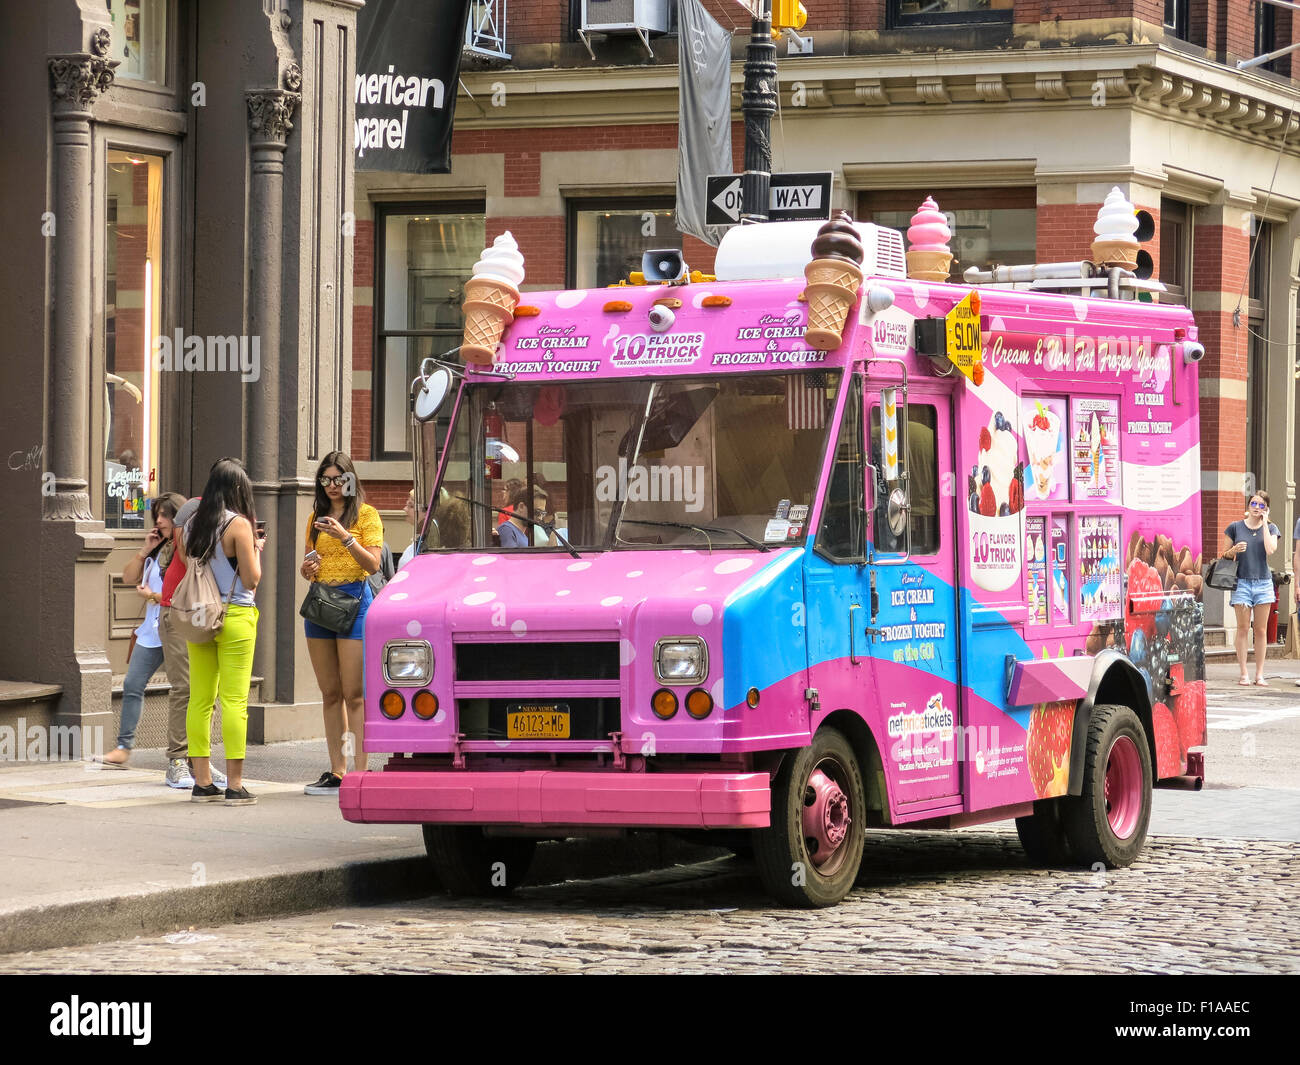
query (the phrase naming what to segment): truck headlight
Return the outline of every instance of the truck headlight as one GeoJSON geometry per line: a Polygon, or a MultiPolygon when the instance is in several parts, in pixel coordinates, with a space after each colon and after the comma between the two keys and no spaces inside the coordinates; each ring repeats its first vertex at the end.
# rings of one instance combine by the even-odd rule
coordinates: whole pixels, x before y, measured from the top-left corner
{"type": "Polygon", "coordinates": [[[430,643],[420,640],[399,640],[386,643],[383,652],[383,668],[385,680],[389,685],[407,687],[423,687],[431,681],[434,660],[430,643]]]}
{"type": "Polygon", "coordinates": [[[707,647],[700,637],[668,637],[657,641],[655,647],[655,669],[657,681],[667,684],[692,684],[702,682],[708,673],[708,660],[707,647]]]}

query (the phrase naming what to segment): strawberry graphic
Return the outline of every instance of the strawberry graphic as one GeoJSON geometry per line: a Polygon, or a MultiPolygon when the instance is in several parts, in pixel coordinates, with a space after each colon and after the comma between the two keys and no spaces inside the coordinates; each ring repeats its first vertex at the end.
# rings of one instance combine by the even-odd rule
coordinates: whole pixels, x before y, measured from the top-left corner
{"type": "Polygon", "coordinates": [[[1137,606],[1139,610],[1126,613],[1125,624],[1126,637],[1131,640],[1133,632],[1139,629],[1143,631],[1148,641],[1155,637],[1156,623],[1156,612],[1154,596],[1159,597],[1164,593],[1163,583],[1157,571],[1139,558],[1134,557],[1127,570],[1129,602],[1137,606]]]}
{"type": "Polygon", "coordinates": [[[979,449],[982,451],[989,451],[992,447],[992,437],[987,427],[981,427],[979,438],[979,449]]]}
{"type": "Polygon", "coordinates": [[[1034,417],[1031,421],[1031,425],[1035,428],[1045,431],[1051,430],[1051,425],[1040,402],[1035,402],[1036,412],[1034,417]]]}
{"type": "Polygon", "coordinates": [[[1182,749],[1178,728],[1172,712],[1164,703],[1156,703],[1153,707],[1153,725],[1156,744],[1156,755],[1155,778],[1162,779],[1180,775],[1183,771],[1182,749]]]}
{"type": "Polygon", "coordinates": [[[996,516],[997,512],[997,505],[991,483],[985,483],[980,490],[980,513],[985,516],[990,517],[996,516]]]}
{"type": "Polygon", "coordinates": [[[1026,746],[1028,765],[1035,796],[1041,798],[1065,794],[1068,788],[1069,753],[1075,707],[1075,702],[1064,701],[1036,705],[1031,713],[1026,746]]]}
{"type": "MultiPolygon", "coordinates": [[[[1207,739],[1206,696],[1206,682],[1203,680],[1181,683],[1181,675],[1177,684],[1173,686],[1173,714],[1176,721],[1180,740],[1184,750],[1205,745],[1207,739]]],[[[1180,664],[1171,667],[1171,684],[1175,670],[1180,673],[1184,667],[1180,664]]]]}
{"type": "Polygon", "coordinates": [[[1024,508],[1023,482],[1023,464],[1018,464],[1008,490],[1010,512],[1015,513],[1024,508]]]}

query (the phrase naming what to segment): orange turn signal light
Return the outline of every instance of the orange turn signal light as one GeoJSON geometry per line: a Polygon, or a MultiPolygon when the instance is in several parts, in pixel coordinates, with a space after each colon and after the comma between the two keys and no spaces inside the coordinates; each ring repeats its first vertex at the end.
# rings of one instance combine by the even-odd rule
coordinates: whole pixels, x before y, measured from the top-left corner
{"type": "Polygon", "coordinates": [[[981,313],[981,295],[977,292],[972,292],[970,295],[971,310],[974,316],[978,317],[981,313]]]}
{"type": "Polygon", "coordinates": [[[755,687],[751,687],[746,694],[746,703],[751,709],[755,708],[759,705],[760,697],[759,690],[755,687]]]}
{"type": "Polygon", "coordinates": [[[712,295],[701,298],[701,306],[706,307],[729,307],[732,303],[732,299],[724,295],[712,295]]]}
{"type": "Polygon", "coordinates": [[[438,713],[438,699],[433,693],[427,690],[422,690],[415,695],[411,706],[418,717],[427,720],[432,719],[438,713]]]}
{"type": "Polygon", "coordinates": [[[405,702],[401,694],[394,690],[389,690],[382,695],[380,701],[380,709],[388,719],[397,719],[405,712],[405,702]]]}
{"type": "Polygon", "coordinates": [[[652,709],[659,718],[666,720],[674,716],[678,708],[678,701],[675,693],[665,688],[661,688],[655,692],[652,698],[652,709]]]}
{"type": "Polygon", "coordinates": [[[714,703],[709,693],[702,689],[696,688],[689,692],[686,699],[686,706],[689,714],[697,720],[707,717],[713,708],[714,703]]]}
{"type": "Polygon", "coordinates": [[[619,300],[613,300],[605,303],[602,310],[607,313],[622,313],[629,312],[634,308],[631,302],[619,300]]]}
{"type": "Polygon", "coordinates": [[[539,316],[541,312],[540,308],[532,305],[518,305],[513,312],[515,318],[539,316]]]}

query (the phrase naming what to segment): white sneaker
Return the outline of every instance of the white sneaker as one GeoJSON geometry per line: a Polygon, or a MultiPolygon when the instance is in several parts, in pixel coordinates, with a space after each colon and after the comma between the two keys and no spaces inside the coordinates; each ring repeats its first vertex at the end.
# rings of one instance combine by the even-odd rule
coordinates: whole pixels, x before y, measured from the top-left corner
{"type": "Polygon", "coordinates": [[[192,789],[195,783],[186,759],[179,758],[170,760],[165,778],[165,782],[168,787],[179,789],[192,789]]]}
{"type": "Polygon", "coordinates": [[[226,788],[229,783],[225,774],[212,766],[211,771],[212,780],[214,785],[222,789],[226,788]]]}

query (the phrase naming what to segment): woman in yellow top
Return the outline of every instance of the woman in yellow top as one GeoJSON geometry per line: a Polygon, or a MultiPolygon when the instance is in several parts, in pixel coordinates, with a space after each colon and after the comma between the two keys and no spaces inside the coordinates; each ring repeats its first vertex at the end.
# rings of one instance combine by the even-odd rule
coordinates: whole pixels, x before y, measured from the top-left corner
{"type": "Polygon", "coordinates": [[[346,766],[345,731],[352,736],[357,770],[367,769],[363,738],[363,670],[362,637],[365,616],[373,594],[366,578],[379,569],[383,539],[382,521],[376,509],[367,505],[351,459],[342,451],[326,454],[316,473],[315,505],[306,529],[305,554],[300,573],[310,582],[322,582],[360,598],[361,605],[352,630],[340,634],[304,619],[309,654],[321,694],[330,768],[304,790],[308,795],[337,795],[346,766]]]}

